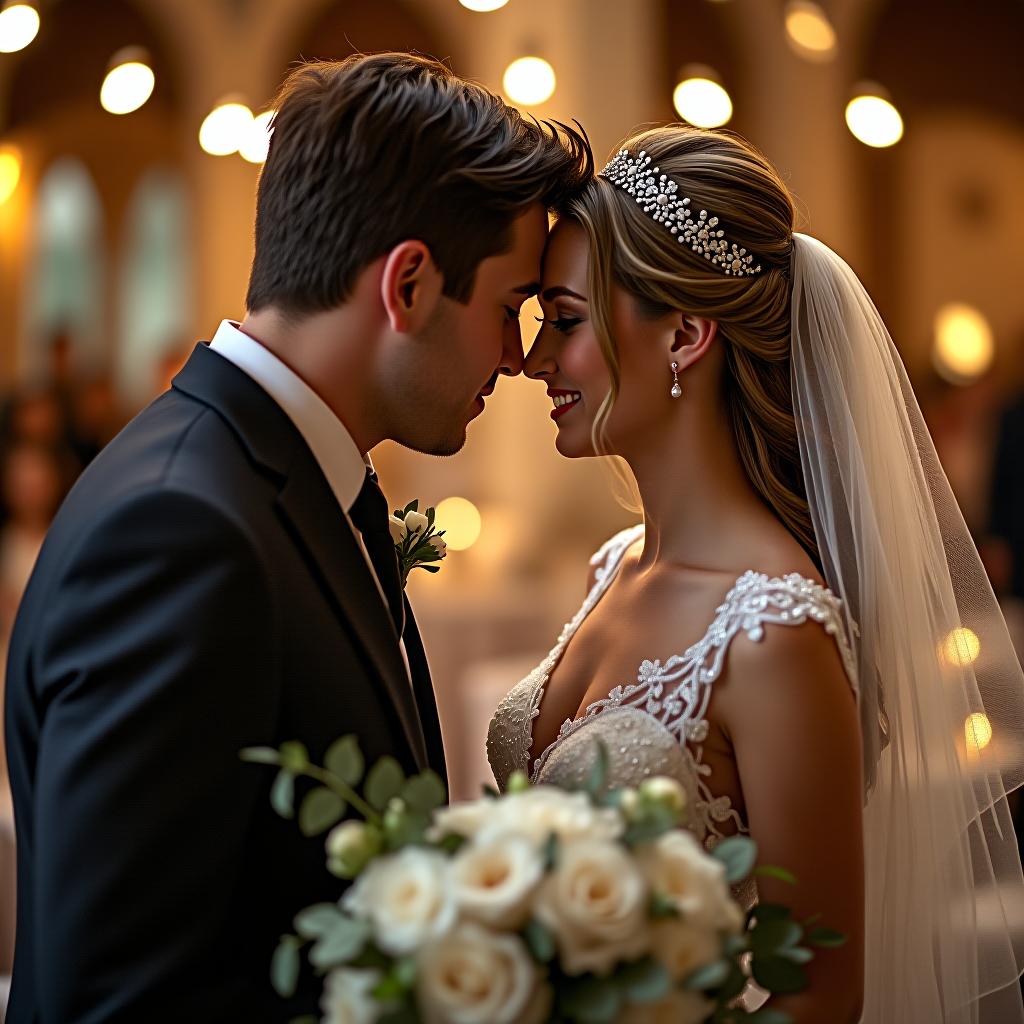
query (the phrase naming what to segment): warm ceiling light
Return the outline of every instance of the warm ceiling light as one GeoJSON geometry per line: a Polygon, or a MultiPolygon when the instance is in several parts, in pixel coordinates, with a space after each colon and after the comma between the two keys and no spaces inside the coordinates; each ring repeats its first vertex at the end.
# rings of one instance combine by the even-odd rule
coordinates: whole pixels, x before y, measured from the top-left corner
{"type": "Polygon", "coordinates": [[[966,627],[959,627],[952,630],[946,637],[942,645],[942,657],[946,664],[953,666],[964,667],[974,663],[980,654],[981,648],[980,639],[974,631],[966,627]]]}
{"type": "Polygon", "coordinates": [[[129,47],[117,52],[111,60],[109,70],[101,87],[100,100],[102,107],[112,114],[123,115],[141,108],[151,96],[155,85],[155,75],[149,64],[149,58],[145,51],[137,47],[129,47]]]}
{"type": "Polygon", "coordinates": [[[28,3],[13,3],[5,7],[0,13],[0,52],[11,53],[25,48],[34,40],[40,28],[40,17],[35,8],[28,3]]]}
{"type": "Polygon", "coordinates": [[[935,367],[943,377],[955,383],[968,383],[983,374],[991,365],[995,352],[993,332],[985,316],[974,307],[961,303],[952,303],[941,307],[936,314],[933,356],[935,367]]]}
{"type": "Polygon", "coordinates": [[[792,47],[802,56],[815,60],[829,59],[834,53],[837,40],[835,31],[827,16],[818,4],[807,0],[790,0],[785,9],[785,26],[788,39],[792,47]]]}
{"type": "Polygon", "coordinates": [[[965,722],[965,730],[967,747],[970,752],[976,753],[985,748],[991,742],[993,731],[989,718],[983,713],[976,712],[969,715],[965,722]]]}
{"type": "Polygon", "coordinates": [[[449,549],[457,551],[467,549],[477,542],[481,532],[482,522],[480,513],[473,503],[461,497],[451,497],[440,502],[436,509],[435,522],[444,533],[444,539],[449,549]]]}
{"type": "Polygon", "coordinates": [[[6,202],[11,196],[17,187],[21,173],[21,159],[19,151],[13,146],[0,147],[0,205],[6,202]]]}
{"type": "Polygon", "coordinates": [[[904,130],[902,118],[893,104],[881,94],[881,90],[874,86],[864,86],[860,94],[850,101],[846,109],[846,121],[850,131],[858,140],[871,147],[882,148],[892,146],[900,140],[904,130]]]}
{"type": "Polygon", "coordinates": [[[531,106],[543,103],[553,95],[556,87],[556,77],[552,66],[541,58],[530,56],[517,59],[508,66],[503,77],[503,87],[505,92],[513,102],[525,106],[531,106]]]}
{"type": "Polygon", "coordinates": [[[710,68],[694,66],[684,69],[681,80],[674,89],[673,103],[681,118],[698,127],[713,128],[726,124],[732,116],[733,106],[730,96],[723,86],[716,81],[717,75],[710,68]]]}
{"type": "Polygon", "coordinates": [[[255,117],[246,133],[238,150],[241,156],[247,161],[254,164],[262,164],[267,158],[272,130],[270,123],[275,113],[275,110],[268,110],[255,117]]]}
{"type": "Polygon", "coordinates": [[[203,120],[199,135],[200,146],[209,154],[219,156],[231,154],[239,150],[252,128],[254,118],[249,106],[235,100],[225,99],[203,120]]]}
{"type": "Polygon", "coordinates": [[[462,6],[469,10],[477,12],[489,12],[497,10],[505,6],[509,0],[459,0],[462,6]]]}

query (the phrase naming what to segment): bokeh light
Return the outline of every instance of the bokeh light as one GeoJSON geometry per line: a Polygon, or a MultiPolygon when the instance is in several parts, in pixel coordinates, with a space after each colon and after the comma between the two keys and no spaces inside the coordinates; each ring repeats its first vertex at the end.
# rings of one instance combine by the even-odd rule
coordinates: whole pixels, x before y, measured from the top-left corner
{"type": "Polygon", "coordinates": [[[936,369],[945,379],[962,384],[968,383],[983,374],[991,366],[995,352],[993,332],[985,316],[978,309],[963,303],[951,303],[940,308],[935,317],[933,359],[936,369]]]}
{"type": "Polygon", "coordinates": [[[243,158],[250,163],[259,164],[263,163],[267,158],[272,130],[270,123],[276,111],[270,110],[257,115],[253,120],[250,127],[246,132],[238,151],[243,158]]]}
{"type": "Polygon", "coordinates": [[[554,70],[548,62],[539,57],[527,56],[513,61],[507,68],[503,77],[503,87],[506,94],[513,102],[525,106],[538,105],[550,99],[556,89],[556,78],[554,70]]]}
{"type": "Polygon", "coordinates": [[[118,52],[111,60],[111,66],[101,86],[100,103],[105,110],[116,115],[123,115],[139,109],[146,103],[152,94],[155,84],[155,76],[143,52],[138,48],[132,47],[118,52]]]}
{"type": "Polygon", "coordinates": [[[457,551],[468,549],[478,541],[482,528],[482,519],[479,511],[473,503],[461,497],[451,497],[441,501],[437,507],[435,520],[438,529],[444,532],[444,539],[449,549],[457,551]]]}
{"type": "Polygon", "coordinates": [[[785,9],[785,27],[788,40],[792,48],[800,55],[818,61],[830,59],[835,52],[837,40],[835,31],[827,16],[820,6],[810,0],[790,0],[785,9]]]}
{"type": "Polygon", "coordinates": [[[726,124],[732,118],[733,106],[731,98],[723,86],[709,76],[707,68],[687,74],[676,86],[673,95],[673,103],[681,118],[698,127],[713,128],[726,124]]]}
{"type": "Polygon", "coordinates": [[[974,631],[966,627],[959,627],[949,632],[942,645],[942,658],[946,664],[962,667],[967,666],[975,662],[980,653],[981,647],[980,639],[974,631]]]}
{"type": "Polygon", "coordinates": [[[24,49],[35,39],[40,27],[40,17],[35,8],[26,3],[17,3],[0,10],[0,52],[11,53],[24,49]]]}
{"type": "Polygon", "coordinates": [[[497,10],[505,6],[509,0],[459,0],[462,6],[469,10],[477,12],[489,12],[497,10]]]}
{"type": "Polygon", "coordinates": [[[985,748],[992,741],[993,731],[989,718],[983,713],[972,713],[965,721],[965,735],[968,752],[976,753],[985,748]]]}
{"type": "Polygon", "coordinates": [[[0,147],[0,205],[4,204],[13,194],[21,177],[21,157],[19,152],[15,147],[9,146],[0,147]]]}
{"type": "Polygon", "coordinates": [[[904,130],[902,118],[895,106],[885,97],[872,93],[861,93],[848,103],[845,114],[847,125],[852,134],[861,142],[874,148],[885,148],[896,144],[902,137],[904,130]]]}
{"type": "Polygon", "coordinates": [[[239,150],[252,128],[254,119],[251,109],[243,103],[231,100],[222,102],[205,118],[200,129],[199,138],[200,144],[204,151],[212,155],[221,156],[232,154],[239,150]]]}

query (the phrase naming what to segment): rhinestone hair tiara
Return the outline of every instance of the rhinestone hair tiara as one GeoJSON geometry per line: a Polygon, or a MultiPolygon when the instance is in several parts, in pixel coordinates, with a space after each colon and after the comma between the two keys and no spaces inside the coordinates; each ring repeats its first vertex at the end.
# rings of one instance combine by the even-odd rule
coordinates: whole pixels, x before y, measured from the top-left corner
{"type": "Polygon", "coordinates": [[[730,276],[751,276],[761,271],[761,265],[754,265],[754,258],[746,249],[726,240],[722,229],[717,229],[718,218],[701,209],[695,218],[688,197],[678,197],[678,185],[655,167],[651,168],[651,157],[641,150],[635,159],[624,149],[618,152],[599,174],[632,196],[643,211],[656,221],[665,224],[680,243],[689,244],[692,250],[699,253],[730,276]]]}

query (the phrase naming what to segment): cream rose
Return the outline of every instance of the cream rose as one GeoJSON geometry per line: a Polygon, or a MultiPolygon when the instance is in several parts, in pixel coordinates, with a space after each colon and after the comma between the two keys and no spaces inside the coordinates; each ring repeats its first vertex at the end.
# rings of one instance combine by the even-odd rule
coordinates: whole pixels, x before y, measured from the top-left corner
{"type": "Polygon", "coordinates": [[[428,517],[419,512],[411,511],[405,515],[405,525],[409,533],[425,532],[429,525],[428,517]]]}
{"type": "Polygon", "coordinates": [[[434,842],[452,833],[472,839],[481,831],[491,818],[498,804],[492,799],[480,799],[473,801],[467,801],[440,808],[433,813],[433,824],[428,832],[428,838],[434,842]]]}
{"type": "Polygon", "coordinates": [[[424,944],[445,934],[454,926],[457,914],[448,859],[439,852],[416,847],[408,847],[393,855],[374,860],[340,901],[344,910],[356,916],[368,919],[373,923],[375,943],[386,953],[397,956],[413,952],[424,944]]]}
{"type": "Polygon", "coordinates": [[[330,972],[324,985],[320,1006],[323,1013],[320,1024],[376,1024],[386,1007],[373,998],[372,991],[382,977],[377,970],[342,968],[330,972]]]}
{"type": "Polygon", "coordinates": [[[567,974],[576,975],[590,971],[606,975],[619,961],[633,959],[647,953],[650,943],[650,931],[647,918],[648,888],[642,875],[626,850],[615,843],[602,840],[578,839],[560,847],[557,863],[540,888],[534,911],[538,920],[554,933],[560,956],[560,961],[567,974]]]}
{"type": "Polygon", "coordinates": [[[497,835],[469,843],[454,857],[451,868],[456,902],[463,916],[499,929],[516,929],[524,923],[531,910],[531,898],[543,876],[544,868],[540,854],[529,840],[515,835],[497,835]]]}
{"type": "Polygon", "coordinates": [[[486,815],[479,834],[513,833],[525,836],[541,847],[553,833],[562,843],[583,838],[613,840],[621,836],[624,829],[622,818],[615,809],[594,807],[586,793],[570,793],[552,786],[535,786],[518,793],[509,793],[501,800],[491,804],[491,813],[486,815]]]}
{"type": "Polygon", "coordinates": [[[416,990],[418,1007],[426,1024],[542,1024],[549,1006],[538,991],[540,984],[538,971],[522,941],[515,935],[493,933],[472,922],[465,922],[443,938],[421,949],[417,957],[417,975],[416,990]]]}
{"type": "Polygon", "coordinates": [[[673,989],[663,1000],[650,1004],[631,1004],[622,1011],[617,1019],[618,1024],[702,1024],[714,1010],[714,1003],[708,1000],[698,993],[673,989]]]}
{"type": "Polygon", "coordinates": [[[686,921],[697,926],[735,932],[742,927],[743,915],[732,899],[726,878],[724,865],[710,856],[689,831],[675,830],[661,836],[657,841],[641,851],[638,858],[648,882],[654,891],[670,900],[686,921]]]}
{"type": "Polygon", "coordinates": [[[396,544],[401,543],[407,536],[407,528],[405,523],[399,518],[393,515],[389,515],[389,529],[392,540],[396,544]]]}
{"type": "Polygon", "coordinates": [[[721,939],[716,931],[708,927],[701,928],[680,920],[667,919],[657,923],[652,930],[652,954],[667,970],[674,981],[680,982],[696,970],[721,958],[723,952],[721,939]]]}

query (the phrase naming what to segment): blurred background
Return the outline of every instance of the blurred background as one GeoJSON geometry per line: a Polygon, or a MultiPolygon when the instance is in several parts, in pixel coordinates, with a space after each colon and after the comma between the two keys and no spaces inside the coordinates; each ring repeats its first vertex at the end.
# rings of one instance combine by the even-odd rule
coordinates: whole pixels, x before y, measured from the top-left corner
{"type": "MultiPolygon", "coordinates": [[[[538,116],[583,122],[601,162],[637,126],[676,120],[736,130],[767,152],[798,197],[802,226],[840,252],[865,280],[903,355],[950,478],[1011,620],[1024,586],[1024,191],[1024,0],[341,0],[0,0],[0,633],[5,637],[50,516],[78,472],[133,414],[164,389],[197,340],[210,338],[222,318],[241,319],[251,253],[255,190],[267,140],[267,108],[287,68],[302,58],[340,58],[357,50],[409,49],[432,54],[538,116]]],[[[415,574],[410,586],[434,670],[456,797],[474,794],[487,775],[482,741],[493,706],[546,652],[583,597],[588,557],[611,533],[635,519],[616,502],[612,477],[596,460],[570,462],[557,456],[543,386],[504,379],[460,455],[440,461],[386,446],[373,453],[391,504],[437,503],[453,549],[440,575],[415,574]]],[[[978,658],[977,638],[966,629],[947,643],[945,657],[978,658]]],[[[0,905],[12,889],[13,855],[0,853],[0,905]]],[[[987,722],[966,723],[970,742],[990,742],[987,722]]],[[[9,933],[0,935],[0,975],[9,961],[9,933]]],[[[533,340],[530,303],[523,313],[524,342],[533,340]]],[[[0,795],[0,823],[10,818],[6,795],[0,795]]]]}

